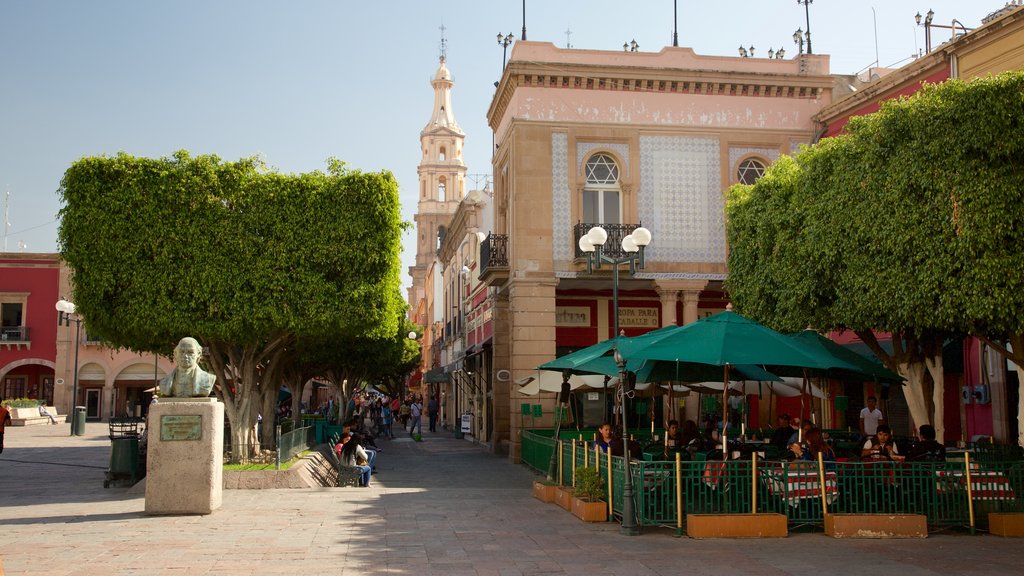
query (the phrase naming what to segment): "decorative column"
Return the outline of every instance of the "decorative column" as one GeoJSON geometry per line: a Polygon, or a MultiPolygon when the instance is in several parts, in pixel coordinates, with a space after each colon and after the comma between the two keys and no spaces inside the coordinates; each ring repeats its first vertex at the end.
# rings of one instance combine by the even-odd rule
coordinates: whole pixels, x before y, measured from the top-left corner
{"type": "Polygon", "coordinates": [[[678,324],[677,319],[677,306],[679,291],[672,289],[666,289],[658,287],[655,291],[658,293],[661,304],[661,323],[662,327],[678,324]]]}
{"type": "Polygon", "coordinates": [[[654,282],[655,289],[661,298],[662,308],[662,326],[674,324],[684,325],[698,320],[698,309],[699,295],[707,286],[709,280],[667,280],[659,279],[654,282]],[[681,292],[683,300],[683,317],[681,323],[677,317],[675,304],[681,292]]]}

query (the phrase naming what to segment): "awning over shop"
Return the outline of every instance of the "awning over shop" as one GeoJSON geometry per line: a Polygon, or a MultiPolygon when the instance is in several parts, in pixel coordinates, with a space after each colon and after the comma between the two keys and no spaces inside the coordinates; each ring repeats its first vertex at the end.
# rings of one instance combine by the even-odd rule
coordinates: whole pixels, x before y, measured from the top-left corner
{"type": "Polygon", "coordinates": [[[424,376],[424,381],[429,384],[446,383],[450,382],[448,374],[445,373],[441,367],[437,367],[426,372],[424,376]]]}

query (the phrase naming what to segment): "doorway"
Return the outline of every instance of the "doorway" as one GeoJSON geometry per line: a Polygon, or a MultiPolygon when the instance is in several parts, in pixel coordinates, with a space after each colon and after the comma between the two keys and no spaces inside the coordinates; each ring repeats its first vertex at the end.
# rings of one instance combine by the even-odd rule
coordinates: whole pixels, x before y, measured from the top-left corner
{"type": "Polygon", "coordinates": [[[100,409],[100,405],[101,389],[85,389],[86,399],[85,405],[86,409],[86,416],[87,420],[97,420],[101,418],[100,409]]]}

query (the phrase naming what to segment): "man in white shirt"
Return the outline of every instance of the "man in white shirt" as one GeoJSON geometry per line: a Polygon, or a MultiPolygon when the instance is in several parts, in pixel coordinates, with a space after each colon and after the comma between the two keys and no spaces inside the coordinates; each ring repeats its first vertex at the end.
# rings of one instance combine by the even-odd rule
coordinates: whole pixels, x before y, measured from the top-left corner
{"type": "Polygon", "coordinates": [[[877,407],[877,398],[870,395],[867,399],[867,406],[861,410],[859,423],[861,434],[866,437],[876,435],[879,424],[884,423],[884,418],[882,413],[877,407]]]}

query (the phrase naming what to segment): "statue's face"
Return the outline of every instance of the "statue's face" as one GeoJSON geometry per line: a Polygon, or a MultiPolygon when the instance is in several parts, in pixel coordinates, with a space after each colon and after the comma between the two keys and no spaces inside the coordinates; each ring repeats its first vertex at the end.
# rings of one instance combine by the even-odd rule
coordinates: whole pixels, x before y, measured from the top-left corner
{"type": "Polygon", "coordinates": [[[194,368],[198,363],[201,353],[201,349],[189,344],[183,344],[176,348],[176,364],[180,365],[182,368],[189,369],[194,368]]]}

